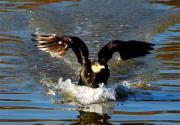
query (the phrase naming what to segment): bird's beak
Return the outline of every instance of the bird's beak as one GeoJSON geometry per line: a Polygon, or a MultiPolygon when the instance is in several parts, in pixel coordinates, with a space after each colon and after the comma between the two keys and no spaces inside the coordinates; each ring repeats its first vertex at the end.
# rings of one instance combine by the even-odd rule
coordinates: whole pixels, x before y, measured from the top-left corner
{"type": "Polygon", "coordinates": [[[98,65],[98,68],[101,69],[105,69],[105,66],[103,65],[98,65]]]}

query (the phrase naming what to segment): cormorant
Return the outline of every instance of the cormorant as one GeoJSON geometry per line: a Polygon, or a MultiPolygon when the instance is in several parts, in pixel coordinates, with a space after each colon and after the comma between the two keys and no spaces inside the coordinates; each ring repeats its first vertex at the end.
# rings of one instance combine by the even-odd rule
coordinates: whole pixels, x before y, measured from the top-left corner
{"type": "Polygon", "coordinates": [[[34,35],[34,40],[38,41],[37,47],[41,50],[47,52],[56,57],[60,57],[65,55],[69,48],[71,48],[75,54],[79,63],[81,64],[81,67],[79,85],[85,85],[93,88],[97,88],[99,84],[100,83],[104,83],[106,84],[108,79],[110,75],[110,73],[107,62],[112,58],[113,53],[118,52],[119,52],[121,59],[124,60],[141,56],[145,56],[145,55],[150,53],[148,52],[154,48],[151,46],[155,45],[151,43],[137,41],[133,40],[128,41],[114,40],[110,42],[100,49],[99,53],[98,54],[98,60],[92,61],[92,63],[89,59],[89,54],[87,46],[85,44],[80,38],[76,37],[63,35],[53,34],[48,34],[44,35],[34,35]]]}

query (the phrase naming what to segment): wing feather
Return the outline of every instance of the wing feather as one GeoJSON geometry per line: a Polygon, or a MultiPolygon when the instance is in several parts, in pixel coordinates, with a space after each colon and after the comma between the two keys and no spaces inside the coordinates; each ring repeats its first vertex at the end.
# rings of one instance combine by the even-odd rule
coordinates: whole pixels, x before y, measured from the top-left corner
{"type": "Polygon", "coordinates": [[[34,40],[36,40],[38,42],[37,47],[41,50],[47,52],[51,53],[49,54],[56,56],[54,57],[59,57],[64,56],[64,55],[71,46],[72,45],[72,41],[69,37],[62,35],[50,34],[47,34],[43,35],[32,35],[34,36],[34,40]],[[63,42],[60,42],[61,41],[63,42]]]}
{"type": "Polygon", "coordinates": [[[37,47],[41,50],[50,53],[51,56],[59,58],[60,57],[64,56],[66,52],[67,52],[69,48],[72,48],[77,58],[79,63],[85,63],[90,60],[88,58],[89,55],[87,46],[85,44],[80,38],[76,37],[67,36],[63,35],[51,34],[44,34],[42,35],[33,35],[33,40],[37,41],[37,47]]]}
{"type": "Polygon", "coordinates": [[[113,53],[118,52],[119,52],[121,59],[124,60],[137,57],[144,56],[145,56],[145,55],[150,53],[149,51],[153,49],[153,45],[155,44],[145,42],[135,41],[133,40],[129,41],[125,41],[115,40],[107,44],[99,51],[98,56],[98,61],[102,63],[106,63],[105,64],[112,58],[113,53]]]}

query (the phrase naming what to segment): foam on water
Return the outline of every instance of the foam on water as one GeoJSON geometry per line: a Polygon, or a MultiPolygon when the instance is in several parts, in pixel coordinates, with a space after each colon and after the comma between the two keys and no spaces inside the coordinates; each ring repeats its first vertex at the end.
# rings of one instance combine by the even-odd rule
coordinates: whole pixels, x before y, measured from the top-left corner
{"type": "Polygon", "coordinates": [[[61,77],[58,82],[58,85],[56,87],[61,90],[61,93],[68,93],[68,95],[72,97],[78,102],[81,104],[86,105],[86,104],[97,103],[104,102],[109,100],[113,100],[117,99],[115,97],[116,93],[114,89],[110,88],[107,88],[103,85],[105,84],[101,84],[98,88],[92,88],[85,86],[80,86],[72,83],[70,79],[68,79],[64,81],[63,80],[61,77]]]}
{"type": "Polygon", "coordinates": [[[47,79],[48,78],[44,78],[40,81],[48,88],[48,94],[55,96],[57,94],[61,95],[67,101],[74,101],[82,105],[86,105],[91,104],[105,102],[111,100],[116,100],[124,97],[127,96],[131,89],[129,89],[128,84],[124,83],[118,84],[111,86],[106,86],[102,83],[103,84],[100,84],[98,88],[93,88],[85,86],[80,86],[76,84],[71,82],[71,79],[63,80],[63,78],[59,78],[59,79],[58,83],[54,83],[47,79]]]}

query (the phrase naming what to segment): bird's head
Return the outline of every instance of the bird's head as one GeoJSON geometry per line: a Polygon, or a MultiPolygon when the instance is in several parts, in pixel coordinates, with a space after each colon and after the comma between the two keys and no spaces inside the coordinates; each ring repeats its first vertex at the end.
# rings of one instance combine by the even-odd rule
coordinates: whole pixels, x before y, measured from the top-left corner
{"type": "Polygon", "coordinates": [[[94,73],[98,73],[103,69],[105,69],[105,66],[101,64],[97,61],[93,61],[95,62],[92,62],[91,68],[94,73]]]}

